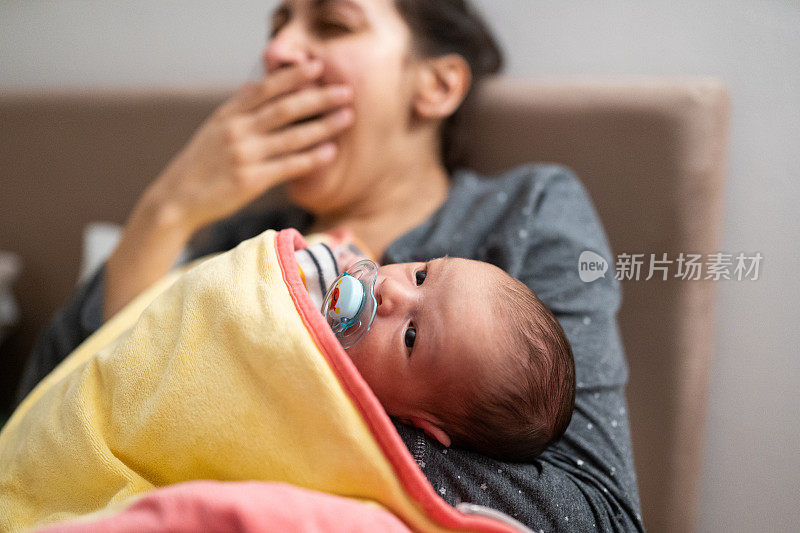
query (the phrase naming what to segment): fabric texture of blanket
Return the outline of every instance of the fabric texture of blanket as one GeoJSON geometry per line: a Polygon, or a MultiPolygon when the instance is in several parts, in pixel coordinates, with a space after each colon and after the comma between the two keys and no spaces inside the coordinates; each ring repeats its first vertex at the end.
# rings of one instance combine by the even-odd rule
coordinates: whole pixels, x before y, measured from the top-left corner
{"type": "Polygon", "coordinates": [[[165,277],[138,297],[87,340],[29,394],[0,433],[0,530],[10,531],[52,523],[105,509],[121,509],[154,488],[198,479],[271,481],[380,504],[413,530],[430,531],[458,530],[509,531],[508,525],[486,518],[465,516],[437,497],[397,434],[391,422],[304,290],[293,252],[308,245],[296,230],[266,231],[223,254],[201,259],[165,277]]]}
{"type": "Polygon", "coordinates": [[[171,533],[220,532],[254,533],[269,532],[294,533],[328,533],[332,531],[345,531],[349,533],[409,533],[410,531],[400,519],[382,507],[352,499],[299,488],[288,484],[268,482],[240,482],[194,481],[174,485],[151,491],[121,511],[110,516],[103,512],[85,516],[78,520],[58,523],[45,528],[41,533],[155,533],[167,531],[171,533]]]}

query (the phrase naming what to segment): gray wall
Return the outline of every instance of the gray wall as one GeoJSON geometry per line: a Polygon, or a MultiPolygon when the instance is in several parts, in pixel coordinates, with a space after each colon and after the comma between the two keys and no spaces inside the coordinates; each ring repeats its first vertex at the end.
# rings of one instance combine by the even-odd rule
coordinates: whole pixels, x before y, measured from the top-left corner
{"type": "MultiPolygon", "coordinates": [[[[723,78],[730,88],[733,109],[726,219],[721,252],[760,252],[764,257],[760,280],[719,283],[717,340],[711,388],[699,531],[800,530],[800,507],[796,501],[800,486],[800,360],[796,357],[800,343],[798,303],[800,299],[800,224],[797,213],[800,200],[800,30],[800,4],[795,0],[668,1],[616,0],[604,2],[586,1],[479,0],[480,5],[497,31],[509,54],[509,73],[528,76],[680,75],[714,75],[723,78]]],[[[167,86],[206,85],[230,87],[253,74],[264,38],[266,13],[276,2],[244,0],[231,4],[207,1],[35,0],[0,2],[0,87],[167,86]]]]}

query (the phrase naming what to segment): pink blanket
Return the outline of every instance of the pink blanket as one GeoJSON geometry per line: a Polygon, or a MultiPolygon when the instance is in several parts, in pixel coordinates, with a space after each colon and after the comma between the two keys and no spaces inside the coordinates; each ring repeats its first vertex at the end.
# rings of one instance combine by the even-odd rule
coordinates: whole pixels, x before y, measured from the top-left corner
{"type": "Polygon", "coordinates": [[[235,482],[195,481],[175,485],[152,491],[117,514],[87,522],[73,522],[49,527],[41,531],[48,533],[100,532],[104,533],[191,532],[214,532],[233,531],[247,533],[274,531],[287,532],[321,533],[329,531],[406,533],[410,530],[393,514],[382,508],[351,499],[305,489],[282,483],[266,482],[235,482]]]}

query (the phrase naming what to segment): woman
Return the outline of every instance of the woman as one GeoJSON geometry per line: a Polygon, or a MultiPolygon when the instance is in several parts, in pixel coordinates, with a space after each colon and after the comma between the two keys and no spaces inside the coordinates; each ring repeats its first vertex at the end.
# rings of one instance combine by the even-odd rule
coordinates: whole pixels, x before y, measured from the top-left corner
{"type": "Polygon", "coordinates": [[[615,322],[620,290],[612,276],[586,285],[576,276],[579,252],[589,249],[611,257],[603,231],[585,191],[569,170],[553,165],[525,165],[490,179],[460,168],[459,122],[480,80],[500,69],[502,57],[481,19],[461,0],[287,0],[273,13],[272,32],[263,58],[267,76],[258,83],[248,83],[218,108],[143,195],[128,219],[120,244],[103,267],[56,316],[37,343],[20,390],[24,394],[79,343],[142,290],[167,272],[193,234],[204,226],[217,222],[205,248],[192,250],[195,257],[226,249],[268,228],[296,227],[305,233],[347,226],[384,262],[420,261],[447,254],[492,262],[529,285],[555,313],[572,343],[578,380],[576,410],[567,434],[534,464],[505,464],[459,449],[444,449],[418,430],[396,422],[396,428],[436,490],[451,504],[466,500],[501,510],[537,530],[642,529],[623,391],[627,372],[615,322]],[[234,215],[240,208],[277,184],[285,184],[293,206],[257,215],[234,215]]]}

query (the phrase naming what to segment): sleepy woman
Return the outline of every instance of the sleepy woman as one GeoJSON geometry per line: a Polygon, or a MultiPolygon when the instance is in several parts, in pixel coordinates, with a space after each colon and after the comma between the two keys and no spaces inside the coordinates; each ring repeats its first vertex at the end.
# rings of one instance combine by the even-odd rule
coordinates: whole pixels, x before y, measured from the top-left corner
{"type": "Polygon", "coordinates": [[[565,435],[531,464],[505,463],[459,449],[445,449],[418,429],[395,421],[399,434],[436,491],[450,504],[466,501],[496,508],[536,530],[642,530],[624,394],[627,369],[615,319],[620,299],[618,283],[610,276],[585,285],[577,275],[577,258],[584,249],[611,256],[602,226],[582,185],[569,169],[554,165],[526,164],[496,176],[483,176],[463,167],[463,131],[458,128],[482,80],[501,69],[502,57],[484,22],[464,0],[284,0],[272,14],[271,31],[263,57],[265,78],[245,84],[204,122],[187,145],[148,187],[129,216],[120,243],[106,263],[56,315],[37,341],[19,390],[22,396],[99,326],[170,269],[185,246],[201,228],[212,225],[208,240],[191,250],[194,257],[228,249],[268,228],[298,227],[304,234],[348,226],[384,264],[421,261],[447,255],[490,262],[527,284],[555,314],[573,347],[577,382],[575,411],[565,435]],[[292,205],[258,214],[239,214],[240,209],[278,184],[284,184],[292,205]]]}

